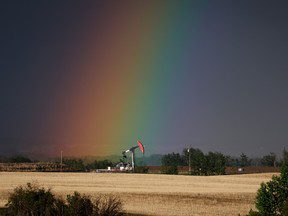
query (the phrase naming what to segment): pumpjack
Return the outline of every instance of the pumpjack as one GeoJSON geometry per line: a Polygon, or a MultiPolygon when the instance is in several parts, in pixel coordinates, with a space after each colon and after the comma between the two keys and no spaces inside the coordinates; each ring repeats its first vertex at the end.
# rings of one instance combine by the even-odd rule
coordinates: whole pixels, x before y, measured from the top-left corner
{"type": "Polygon", "coordinates": [[[135,151],[138,147],[144,156],[144,154],[145,150],[143,145],[138,139],[137,144],[137,146],[134,146],[129,149],[122,151],[123,158],[126,159],[127,157],[127,153],[129,153],[130,151],[131,155],[132,171],[134,171],[135,167],[135,151]]]}

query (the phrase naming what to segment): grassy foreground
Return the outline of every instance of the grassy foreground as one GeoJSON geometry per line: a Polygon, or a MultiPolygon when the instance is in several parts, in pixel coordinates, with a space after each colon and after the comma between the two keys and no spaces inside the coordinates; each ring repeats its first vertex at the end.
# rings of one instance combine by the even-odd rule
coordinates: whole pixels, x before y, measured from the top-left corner
{"type": "Polygon", "coordinates": [[[51,188],[53,192],[60,196],[64,196],[75,191],[89,195],[93,197],[98,193],[113,194],[118,195],[123,200],[125,211],[134,215],[231,215],[246,214],[252,208],[254,208],[254,198],[257,190],[261,182],[270,180],[272,173],[259,174],[216,176],[182,176],[135,174],[109,174],[87,173],[40,173],[0,172],[0,207],[3,207],[7,200],[9,193],[17,186],[26,184],[28,182],[37,182],[39,185],[51,188]]]}

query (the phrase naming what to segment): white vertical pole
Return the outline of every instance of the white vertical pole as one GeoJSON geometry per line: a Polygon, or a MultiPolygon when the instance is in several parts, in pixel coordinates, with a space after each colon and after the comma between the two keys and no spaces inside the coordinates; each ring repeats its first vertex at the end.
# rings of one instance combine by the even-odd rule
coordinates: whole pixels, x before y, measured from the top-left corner
{"type": "Polygon", "coordinates": [[[61,165],[63,161],[63,151],[61,149],[61,165]]]}
{"type": "Polygon", "coordinates": [[[61,149],[61,171],[62,173],[62,169],[63,157],[63,151],[61,149]]]}
{"type": "Polygon", "coordinates": [[[191,157],[190,148],[188,149],[189,157],[189,174],[191,174],[191,157]]]}
{"type": "Polygon", "coordinates": [[[132,151],[131,157],[132,161],[132,171],[134,171],[135,165],[134,151],[133,149],[132,151]]]}

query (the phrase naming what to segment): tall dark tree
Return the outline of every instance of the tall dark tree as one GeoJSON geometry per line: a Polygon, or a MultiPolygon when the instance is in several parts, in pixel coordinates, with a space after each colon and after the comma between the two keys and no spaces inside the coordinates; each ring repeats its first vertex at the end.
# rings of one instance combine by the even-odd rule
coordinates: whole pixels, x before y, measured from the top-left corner
{"type": "Polygon", "coordinates": [[[288,165],[288,151],[284,148],[282,153],[283,157],[283,159],[282,163],[286,165],[287,167],[288,165]]]}
{"type": "Polygon", "coordinates": [[[251,162],[246,154],[242,153],[241,152],[240,158],[239,165],[243,167],[248,166],[252,165],[251,164],[251,162]]]}
{"type": "Polygon", "coordinates": [[[276,154],[271,152],[270,154],[263,156],[261,160],[261,164],[264,166],[276,166],[276,154]]]}
{"type": "Polygon", "coordinates": [[[184,161],[182,156],[178,153],[174,153],[174,152],[170,154],[168,154],[163,156],[161,162],[162,162],[162,166],[181,166],[185,165],[185,161],[184,161]]]}
{"type": "Polygon", "coordinates": [[[218,175],[225,174],[225,169],[227,161],[227,157],[221,153],[217,152],[210,152],[206,155],[207,167],[207,174],[210,175],[218,175]]]}
{"type": "Polygon", "coordinates": [[[191,166],[192,168],[192,174],[202,174],[203,172],[206,173],[206,159],[205,155],[200,149],[190,148],[188,153],[188,148],[185,148],[183,151],[183,160],[185,161],[185,165],[191,166]],[[190,158],[190,165],[189,162],[189,156],[190,158]]]}

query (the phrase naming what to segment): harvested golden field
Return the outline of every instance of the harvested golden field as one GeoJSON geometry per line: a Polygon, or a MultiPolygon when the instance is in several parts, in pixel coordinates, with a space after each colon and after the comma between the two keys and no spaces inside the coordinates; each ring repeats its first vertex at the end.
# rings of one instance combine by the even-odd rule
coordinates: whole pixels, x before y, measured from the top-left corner
{"type": "Polygon", "coordinates": [[[6,203],[8,195],[16,186],[25,184],[28,182],[35,182],[42,186],[52,188],[52,191],[61,196],[77,191],[93,196],[99,193],[112,194],[119,195],[124,202],[124,207],[127,212],[150,215],[231,215],[246,214],[250,208],[254,208],[254,198],[257,190],[261,182],[270,180],[272,173],[260,174],[234,175],[220,176],[176,176],[168,175],[146,174],[86,173],[58,173],[12,172],[0,172],[0,207],[6,203]]]}

